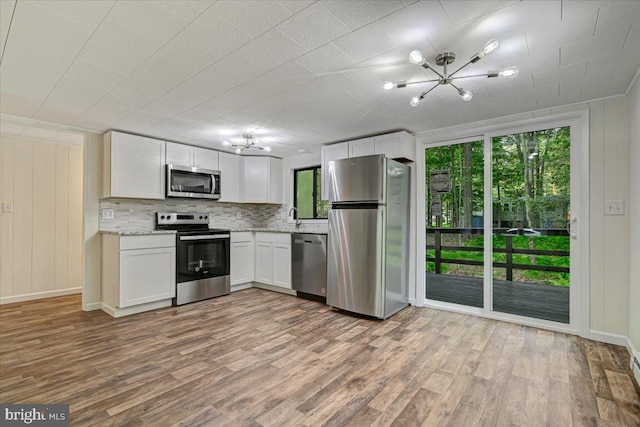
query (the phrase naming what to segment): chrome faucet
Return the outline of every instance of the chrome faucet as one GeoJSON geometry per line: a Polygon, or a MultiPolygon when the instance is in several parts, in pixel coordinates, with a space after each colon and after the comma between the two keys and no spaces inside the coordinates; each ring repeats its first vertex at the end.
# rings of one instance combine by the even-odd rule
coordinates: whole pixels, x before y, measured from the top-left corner
{"type": "Polygon", "coordinates": [[[295,211],[296,215],[295,216],[296,219],[295,224],[296,230],[298,230],[301,224],[301,220],[297,217],[298,211],[296,207],[291,207],[288,214],[289,217],[292,217],[292,211],[295,211]]]}

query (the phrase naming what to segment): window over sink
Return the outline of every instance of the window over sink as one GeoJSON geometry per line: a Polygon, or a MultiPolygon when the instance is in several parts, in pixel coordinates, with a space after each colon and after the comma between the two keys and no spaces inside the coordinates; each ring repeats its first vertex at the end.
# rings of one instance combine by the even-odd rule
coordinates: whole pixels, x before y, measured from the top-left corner
{"type": "Polygon", "coordinates": [[[328,202],[320,199],[321,189],[321,167],[317,166],[301,169],[294,170],[294,207],[296,208],[295,219],[327,219],[328,209],[328,202]]]}

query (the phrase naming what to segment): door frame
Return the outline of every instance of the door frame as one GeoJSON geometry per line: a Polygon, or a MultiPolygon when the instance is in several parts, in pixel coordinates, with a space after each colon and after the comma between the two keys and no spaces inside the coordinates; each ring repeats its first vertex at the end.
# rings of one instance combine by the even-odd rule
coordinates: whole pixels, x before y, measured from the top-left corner
{"type": "MultiPolygon", "coordinates": [[[[426,244],[425,203],[417,202],[416,229],[416,295],[415,302],[417,306],[435,308],[468,314],[530,326],[588,337],[590,322],[589,239],[589,111],[585,109],[563,114],[550,115],[492,125],[480,126],[456,132],[444,131],[423,136],[417,135],[416,170],[416,192],[417,200],[424,201],[426,194],[425,179],[425,149],[465,142],[483,140],[485,157],[491,159],[491,137],[508,134],[566,126],[570,126],[571,150],[571,176],[572,186],[571,197],[572,217],[578,217],[578,238],[571,255],[570,324],[565,324],[492,311],[492,291],[491,287],[492,251],[485,250],[485,276],[484,280],[485,304],[484,309],[426,299],[426,294],[424,261],[426,254],[426,244]]],[[[486,188],[491,188],[492,170],[485,167],[485,212],[484,218],[485,236],[485,248],[491,248],[492,236],[492,210],[487,211],[487,206],[491,206],[491,192],[487,192],[486,188]]]]}

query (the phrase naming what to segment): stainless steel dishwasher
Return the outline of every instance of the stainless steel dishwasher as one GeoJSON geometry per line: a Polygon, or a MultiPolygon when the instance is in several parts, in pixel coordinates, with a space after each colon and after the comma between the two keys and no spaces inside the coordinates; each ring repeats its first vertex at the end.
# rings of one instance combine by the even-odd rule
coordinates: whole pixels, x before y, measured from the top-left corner
{"type": "Polygon", "coordinates": [[[326,288],[327,266],[326,258],[327,248],[326,244],[327,238],[327,234],[310,234],[294,233],[291,235],[292,243],[292,288],[297,291],[299,296],[307,296],[312,295],[326,299],[326,288]]]}

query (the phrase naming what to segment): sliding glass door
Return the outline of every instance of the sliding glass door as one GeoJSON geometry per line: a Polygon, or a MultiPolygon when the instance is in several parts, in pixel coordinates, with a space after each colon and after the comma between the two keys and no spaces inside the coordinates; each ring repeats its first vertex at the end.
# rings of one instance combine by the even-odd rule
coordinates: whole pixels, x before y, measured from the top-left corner
{"type": "Polygon", "coordinates": [[[580,152],[572,141],[572,133],[576,126],[539,126],[531,130],[487,134],[481,137],[451,141],[425,146],[425,299],[428,305],[462,310],[537,325],[575,325],[575,313],[578,302],[575,291],[577,259],[586,266],[584,255],[577,257],[576,198],[572,195],[581,184],[576,178],[575,164],[583,165],[574,158],[580,152]]]}

